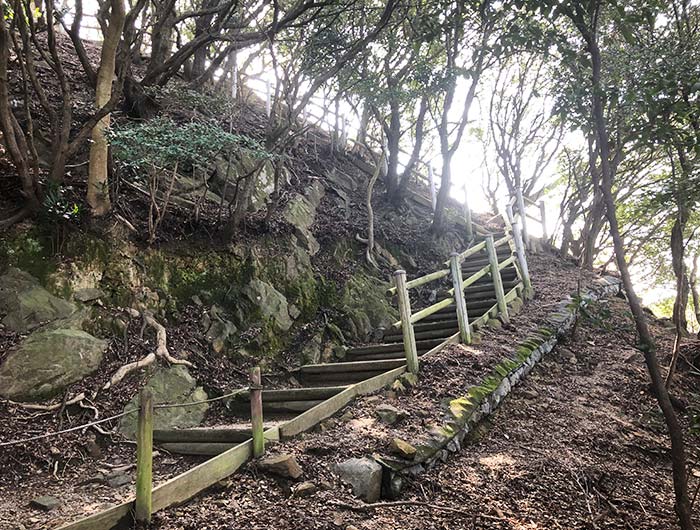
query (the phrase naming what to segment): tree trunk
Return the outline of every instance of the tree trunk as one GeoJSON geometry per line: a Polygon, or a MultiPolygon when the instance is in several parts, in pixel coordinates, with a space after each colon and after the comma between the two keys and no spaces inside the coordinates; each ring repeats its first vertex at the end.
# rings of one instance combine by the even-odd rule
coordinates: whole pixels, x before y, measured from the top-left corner
{"type": "Polygon", "coordinates": [[[695,254],[693,261],[693,266],[691,270],[689,283],[692,296],[693,306],[696,322],[699,325],[698,330],[698,338],[700,338],[700,291],[698,288],[698,279],[697,275],[698,269],[698,259],[700,254],[695,254]]]}
{"type": "Polygon", "coordinates": [[[665,419],[670,434],[673,482],[676,501],[675,508],[682,530],[690,530],[694,528],[691,515],[687,484],[687,471],[683,431],[673,408],[669,394],[664,384],[652,337],[649,331],[643,309],[634,289],[625,257],[625,249],[620,233],[612,190],[613,177],[611,169],[607,129],[605,121],[602,96],[601,69],[601,57],[595,29],[588,31],[582,31],[590,52],[592,67],[593,118],[599,145],[601,165],[601,190],[605,201],[606,213],[613,241],[616,261],[635,322],[640,344],[650,376],[655,394],[665,419]]]}
{"type": "MultiPolygon", "coordinates": [[[[108,172],[108,146],[105,133],[110,123],[110,115],[108,114],[97,123],[92,131],[92,142],[90,146],[87,199],[94,217],[106,214],[111,208],[109,193],[108,172]]],[[[96,105],[98,109],[110,101],[112,94],[112,84],[115,73],[116,61],[116,55],[126,16],[123,0],[112,0],[108,27],[106,28],[101,53],[100,67],[97,75],[96,88],[96,105]]]]}

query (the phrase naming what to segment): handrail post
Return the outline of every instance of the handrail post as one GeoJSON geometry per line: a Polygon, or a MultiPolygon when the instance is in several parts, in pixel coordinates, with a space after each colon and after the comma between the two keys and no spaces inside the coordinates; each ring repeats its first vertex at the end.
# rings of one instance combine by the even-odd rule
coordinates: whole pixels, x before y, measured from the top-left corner
{"type": "Polygon", "coordinates": [[[498,257],[494,243],[494,239],[493,235],[488,235],[485,239],[488,256],[491,270],[491,274],[494,285],[498,308],[504,322],[508,322],[509,320],[508,309],[505,297],[501,274],[499,267],[498,257]]]}
{"type": "Polygon", "coordinates": [[[543,242],[547,242],[549,239],[547,231],[546,220],[546,209],[544,200],[540,200],[539,205],[542,227],[542,238],[543,242]]]}
{"type": "Polygon", "coordinates": [[[519,222],[516,221],[513,225],[513,239],[515,244],[519,267],[525,291],[525,296],[528,297],[533,293],[532,285],[530,279],[526,255],[522,238],[521,228],[519,222]]]}
{"type": "Polygon", "coordinates": [[[459,258],[459,253],[453,252],[450,256],[450,262],[451,274],[453,282],[454,292],[454,296],[458,321],[461,341],[466,344],[471,344],[472,340],[470,327],[464,292],[462,286],[462,277],[461,266],[459,258]]]}
{"type": "Polygon", "coordinates": [[[519,214],[519,219],[522,226],[522,239],[525,246],[528,247],[530,246],[529,238],[529,234],[527,229],[526,214],[523,194],[520,185],[516,185],[516,197],[519,214]]]}
{"type": "Polygon", "coordinates": [[[250,395],[251,417],[251,423],[253,443],[253,455],[256,457],[262,456],[264,452],[265,446],[263,422],[262,388],[261,383],[261,370],[259,366],[251,368],[249,379],[250,381],[250,395]]]}
{"type": "Polygon", "coordinates": [[[411,319],[411,308],[409,294],[406,285],[406,272],[403,270],[397,270],[394,274],[394,280],[397,292],[399,311],[401,319],[403,337],[407,368],[412,374],[417,374],[419,370],[417,351],[415,336],[411,319]]]}
{"type": "Polygon", "coordinates": [[[135,505],[135,517],[137,522],[150,523],[152,510],[152,464],[153,442],[153,395],[149,388],[143,388],[140,393],[140,400],[136,438],[137,446],[136,494],[135,505]]]}

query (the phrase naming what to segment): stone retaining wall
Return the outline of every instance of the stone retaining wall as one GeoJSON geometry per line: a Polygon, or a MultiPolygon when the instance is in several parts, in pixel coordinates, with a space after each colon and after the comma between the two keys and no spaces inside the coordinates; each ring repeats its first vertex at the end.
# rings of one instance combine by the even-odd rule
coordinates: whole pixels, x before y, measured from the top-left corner
{"type": "Polygon", "coordinates": [[[447,461],[451,453],[456,453],[461,449],[465,438],[478,422],[493,412],[510,392],[531,370],[540,359],[554,348],[560,338],[569,333],[577,318],[580,307],[584,307],[593,301],[618,294],[622,285],[618,278],[607,276],[598,279],[593,287],[580,295],[574,293],[557,304],[556,309],[547,317],[547,323],[520,343],[511,357],[498,364],[481,385],[470,388],[468,394],[450,401],[444,424],[438,429],[431,431],[425,442],[416,446],[416,456],[411,462],[379,457],[374,457],[385,467],[384,497],[395,498],[400,491],[403,475],[415,476],[434,466],[439,461],[447,461]]]}

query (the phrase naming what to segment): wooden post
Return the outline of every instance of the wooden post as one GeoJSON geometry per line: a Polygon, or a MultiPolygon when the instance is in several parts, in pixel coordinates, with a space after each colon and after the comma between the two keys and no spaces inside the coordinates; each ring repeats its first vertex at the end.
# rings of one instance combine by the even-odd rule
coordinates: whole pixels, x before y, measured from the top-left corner
{"type": "Polygon", "coordinates": [[[271,85],[269,80],[267,80],[266,83],[266,114],[268,118],[271,116],[271,85]]]}
{"type": "Polygon", "coordinates": [[[517,207],[519,215],[519,220],[521,224],[522,230],[522,237],[524,245],[529,248],[530,244],[529,238],[529,234],[527,228],[526,214],[523,194],[520,185],[516,185],[516,193],[517,207]]]}
{"type": "Polygon", "coordinates": [[[525,290],[525,296],[530,297],[533,291],[530,279],[525,250],[520,226],[519,222],[513,222],[513,235],[519,267],[521,274],[521,276],[525,290]]]}
{"type": "Polygon", "coordinates": [[[264,438],[263,417],[262,395],[261,374],[260,366],[256,366],[250,370],[250,394],[251,422],[253,441],[253,453],[256,458],[264,454],[264,448],[265,442],[264,438]]]}
{"type": "Polygon", "coordinates": [[[464,344],[471,344],[472,340],[466,303],[462,286],[462,275],[461,266],[459,258],[459,253],[453,252],[450,256],[450,266],[453,283],[455,303],[460,333],[460,338],[464,344]]]}
{"type": "Polygon", "coordinates": [[[394,274],[394,280],[397,292],[399,311],[401,320],[407,368],[412,374],[417,374],[419,370],[419,366],[413,325],[411,322],[411,308],[409,294],[406,285],[406,272],[403,270],[397,270],[394,274]]]}
{"type": "Polygon", "coordinates": [[[137,522],[150,523],[152,510],[152,463],[153,441],[153,395],[148,388],[141,389],[136,438],[137,446],[137,458],[135,516],[137,522]]]}
{"type": "Polygon", "coordinates": [[[498,307],[500,313],[504,322],[508,322],[509,318],[507,304],[505,300],[505,296],[496,249],[494,243],[494,238],[492,234],[485,237],[486,248],[490,264],[491,274],[494,285],[498,307]]]}
{"type": "Polygon", "coordinates": [[[464,211],[466,226],[467,237],[469,241],[473,241],[474,237],[472,219],[471,211],[468,202],[467,184],[465,181],[464,186],[464,211]]]}
{"type": "Polygon", "coordinates": [[[428,175],[430,191],[432,210],[435,211],[437,198],[436,193],[434,177],[433,169],[431,163],[428,167],[428,175]]]}
{"type": "Polygon", "coordinates": [[[542,238],[543,242],[547,242],[549,238],[548,236],[546,222],[546,209],[545,204],[542,199],[539,203],[539,207],[541,216],[542,230],[542,238]]]}

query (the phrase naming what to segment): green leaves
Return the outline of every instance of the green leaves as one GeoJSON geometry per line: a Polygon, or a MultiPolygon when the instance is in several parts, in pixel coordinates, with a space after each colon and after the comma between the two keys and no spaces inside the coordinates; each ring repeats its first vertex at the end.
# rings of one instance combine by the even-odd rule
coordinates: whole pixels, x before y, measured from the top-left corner
{"type": "Polygon", "coordinates": [[[259,143],[248,137],[227,132],[213,122],[190,122],[183,124],[178,124],[166,117],[160,117],[140,123],[131,122],[111,129],[108,134],[108,139],[111,145],[116,159],[123,167],[132,169],[137,173],[154,168],[171,168],[177,163],[181,169],[209,164],[220,152],[244,149],[259,157],[269,156],[259,143]]]}

